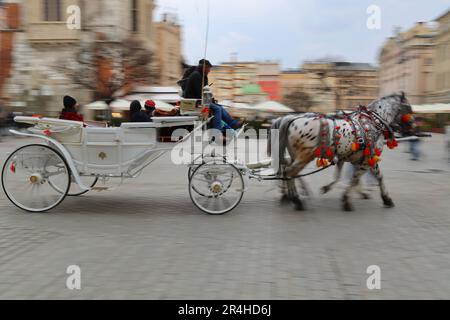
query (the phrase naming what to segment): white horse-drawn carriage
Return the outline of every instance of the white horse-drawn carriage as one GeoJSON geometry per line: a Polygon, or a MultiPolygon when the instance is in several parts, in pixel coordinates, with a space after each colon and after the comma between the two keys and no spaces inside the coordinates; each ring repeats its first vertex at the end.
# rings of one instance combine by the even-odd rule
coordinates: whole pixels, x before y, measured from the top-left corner
{"type": "MultiPolygon", "coordinates": [[[[197,131],[205,129],[208,120],[200,115],[175,117],[153,118],[153,123],[124,123],[119,127],[114,128],[90,127],[78,122],[47,118],[16,117],[14,121],[30,125],[27,133],[10,130],[14,135],[37,138],[43,143],[26,145],[17,149],[8,156],[2,171],[2,183],[4,191],[11,202],[21,209],[31,212],[45,212],[54,208],[62,202],[66,196],[78,196],[93,190],[101,191],[107,190],[106,183],[116,178],[121,182],[126,179],[137,177],[148,166],[174,147],[158,143],[157,135],[158,129],[171,127],[194,126],[194,131],[184,137],[184,141],[197,131]]],[[[234,209],[241,201],[245,188],[243,176],[248,168],[228,162],[224,156],[199,154],[189,166],[189,193],[194,204],[203,211],[209,214],[224,214],[234,209]]]]}
{"type": "MultiPolygon", "coordinates": [[[[413,132],[415,125],[410,104],[403,93],[381,98],[355,112],[328,118],[319,114],[308,114],[288,116],[275,121],[271,128],[279,131],[278,138],[269,142],[272,152],[272,159],[251,164],[239,162],[237,156],[231,160],[225,155],[207,151],[202,147],[199,153],[191,149],[189,168],[189,193],[192,201],[199,209],[209,214],[225,214],[239,205],[245,190],[245,179],[272,180],[283,181],[283,197],[293,201],[298,210],[305,210],[295,187],[295,180],[315,173],[337,164],[337,179],[322,189],[327,193],[338,180],[343,162],[351,162],[356,169],[351,184],[346,190],[343,198],[344,210],[352,210],[348,195],[358,187],[361,175],[370,170],[377,177],[384,205],[391,208],[395,205],[386,190],[378,163],[385,143],[391,150],[398,145],[394,132],[394,126],[401,133],[413,132]],[[319,169],[310,173],[300,174],[306,165],[316,158],[319,169]],[[274,153],[273,142],[279,142],[278,150],[274,153]],[[290,157],[285,160],[286,150],[290,157]],[[265,171],[271,165],[276,167],[265,171]]],[[[11,130],[16,135],[38,138],[45,143],[27,145],[18,149],[8,156],[2,171],[2,185],[7,197],[19,208],[32,212],[45,212],[59,205],[67,195],[77,196],[92,190],[106,190],[106,182],[117,177],[121,180],[136,177],[148,166],[165,153],[174,149],[157,143],[157,130],[161,128],[185,126],[193,126],[194,130],[178,142],[185,142],[197,132],[206,128],[211,118],[198,113],[195,101],[184,101],[198,114],[175,117],[153,118],[154,123],[125,123],[119,128],[107,128],[85,127],[83,123],[44,118],[16,117],[15,121],[31,125],[27,134],[11,130]]],[[[203,143],[209,144],[211,140],[206,138],[203,143]]],[[[244,129],[234,135],[235,140],[239,135],[244,129]]]]}

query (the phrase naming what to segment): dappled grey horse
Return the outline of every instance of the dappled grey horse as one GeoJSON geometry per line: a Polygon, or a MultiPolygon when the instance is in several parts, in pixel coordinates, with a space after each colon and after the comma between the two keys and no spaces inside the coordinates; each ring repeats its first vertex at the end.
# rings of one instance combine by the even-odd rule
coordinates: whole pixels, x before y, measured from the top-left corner
{"type": "Polygon", "coordinates": [[[370,170],[378,181],[383,202],[386,207],[393,207],[394,203],[386,190],[382,173],[378,164],[386,141],[389,148],[393,150],[397,145],[394,135],[394,131],[410,131],[414,126],[414,119],[412,115],[412,109],[403,93],[387,96],[375,101],[366,107],[360,107],[357,112],[330,117],[316,113],[309,113],[298,115],[291,115],[275,120],[271,129],[278,129],[279,152],[272,155],[273,163],[278,160],[279,166],[278,176],[284,179],[282,189],[283,199],[292,201],[298,210],[304,210],[305,208],[296,188],[295,181],[304,168],[315,159],[318,167],[326,168],[334,163],[337,167],[335,181],[321,189],[325,193],[329,192],[339,180],[344,163],[349,161],[354,167],[354,172],[350,185],[345,191],[343,197],[343,210],[352,211],[353,207],[350,200],[350,194],[357,189],[366,199],[370,196],[362,192],[360,186],[360,177],[370,170]],[[290,160],[285,160],[286,150],[289,152],[290,160]]]}

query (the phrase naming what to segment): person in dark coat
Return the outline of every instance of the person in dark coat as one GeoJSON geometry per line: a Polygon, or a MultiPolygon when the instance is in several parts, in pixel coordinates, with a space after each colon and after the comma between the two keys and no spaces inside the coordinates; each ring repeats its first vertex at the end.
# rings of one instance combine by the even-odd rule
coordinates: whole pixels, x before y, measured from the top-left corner
{"type": "Polygon", "coordinates": [[[138,101],[136,100],[132,102],[130,106],[130,114],[131,122],[150,122],[150,118],[142,109],[141,103],[138,101]]]}
{"type": "MultiPolygon", "coordinates": [[[[207,60],[203,59],[199,61],[199,65],[195,71],[191,73],[187,80],[186,84],[186,88],[184,92],[184,97],[187,99],[193,99],[202,100],[202,95],[203,87],[209,85],[208,76],[212,68],[212,64],[207,60]]],[[[222,131],[228,127],[230,127],[234,129],[238,129],[241,125],[239,121],[235,120],[224,108],[224,107],[216,103],[212,103],[209,107],[213,113],[214,117],[212,120],[212,124],[213,128],[222,131]]]]}
{"type": "Polygon", "coordinates": [[[73,97],[69,96],[65,96],[63,99],[63,103],[64,107],[61,112],[60,117],[60,119],[65,120],[84,122],[84,117],[79,112],[79,105],[75,99],[73,97]]]}

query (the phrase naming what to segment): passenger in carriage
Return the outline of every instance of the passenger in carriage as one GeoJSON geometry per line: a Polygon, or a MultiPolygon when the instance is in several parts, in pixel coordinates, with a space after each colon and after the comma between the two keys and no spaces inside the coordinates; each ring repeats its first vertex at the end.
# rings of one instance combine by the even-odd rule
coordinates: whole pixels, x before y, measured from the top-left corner
{"type": "MultiPolygon", "coordinates": [[[[207,60],[201,59],[197,68],[197,69],[191,73],[187,79],[185,88],[183,96],[187,99],[193,99],[202,100],[202,96],[203,86],[209,86],[208,75],[212,68],[212,64],[207,60]]],[[[210,104],[210,108],[214,116],[212,123],[213,128],[223,131],[230,127],[234,129],[239,129],[242,125],[239,121],[235,120],[225,109],[224,107],[216,103],[210,104]]]]}
{"type": "Polygon", "coordinates": [[[63,99],[63,103],[64,107],[61,112],[60,117],[60,119],[65,120],[84,122],[84,118],[82,114],[79,113],[79,105],[75,99],[73,97],[69,96],[65,96],[63,99]]]}
{"type": "Polygon", "coordinates": [[[145,113],[146,113],[152,122],[152,117],[153,117],[156,110],[156,103],[152,100],[147,100],[145,103],[145,113]]]}
{"type": "Polygon", "coordinates": [[[151,120],[150,118],[142,109],[141,103],[138,101],[136,100],[132,102],[130,106],[130,114],[131,122],[150,122],[151,120]]]}

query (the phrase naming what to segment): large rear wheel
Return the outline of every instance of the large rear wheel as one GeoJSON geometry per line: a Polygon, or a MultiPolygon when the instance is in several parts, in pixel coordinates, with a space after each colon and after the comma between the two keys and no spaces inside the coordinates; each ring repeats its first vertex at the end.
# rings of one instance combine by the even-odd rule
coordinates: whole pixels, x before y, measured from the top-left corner
{"type": "Polygon", "coordinates": [[[21,209],[30,212],[45,212],[54,208],[62,202],[68,193],[71,183],[70,170],[66,161],[58,152],[49,146],[41,145],[27,145],[16,150],[9,156],[4,164],[2,171],[2,183],[3,189],[9,200],[15,205],[21,209]]]}

